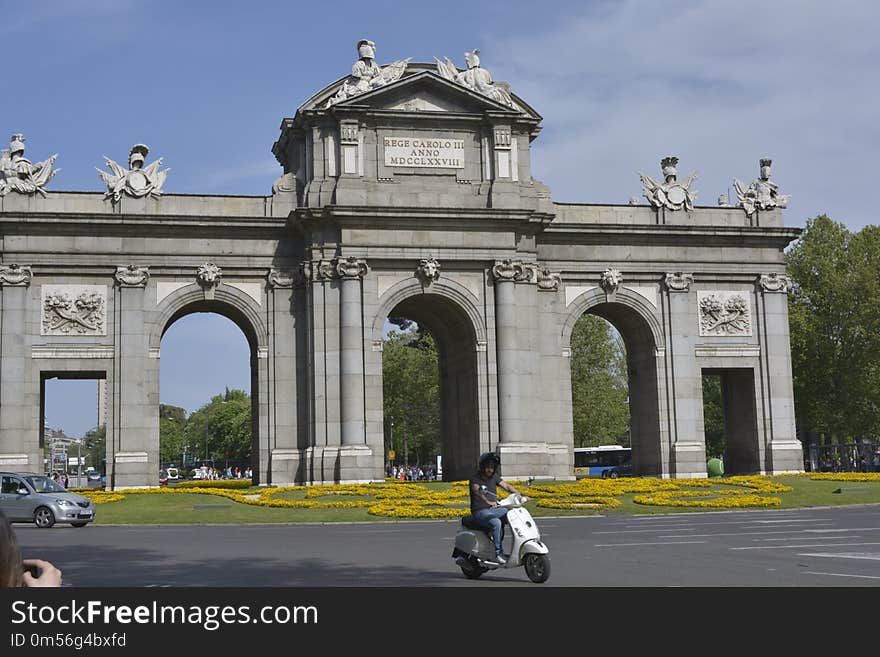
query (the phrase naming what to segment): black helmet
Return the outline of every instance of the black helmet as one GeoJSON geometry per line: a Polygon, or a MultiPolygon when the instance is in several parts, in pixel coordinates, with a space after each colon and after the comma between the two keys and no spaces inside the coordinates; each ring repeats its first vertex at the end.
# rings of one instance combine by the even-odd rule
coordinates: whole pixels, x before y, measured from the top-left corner
{"type": "Polygon", "coordinates": [[[481,455],[479,459],[478,466],[479,470],[482,470],[485,464],[492,461],[497,469],[501,462],[499,456],[493,452],[486,452],[481,455]]]}

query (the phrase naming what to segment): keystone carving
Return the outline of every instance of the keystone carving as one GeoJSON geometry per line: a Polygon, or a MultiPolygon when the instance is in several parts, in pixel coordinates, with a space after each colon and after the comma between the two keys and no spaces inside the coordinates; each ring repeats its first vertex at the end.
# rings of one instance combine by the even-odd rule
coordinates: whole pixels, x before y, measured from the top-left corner
{"type": "Polygon", "coordinates": [[[11,264],[7,266],[0,266],[0,286],[29,286],[32,279],[32,272],[30,267],[23,267],[17,264],[11,264]]]}
{"type": "Polygon", "coordinates": [[[675,272],[673,273],[667,273],[665,276],[664,282],[667,289],[671,292],[688,292],[692,283],[695,281],[692,273],[675,272]]]}
{"type": "Polygon", "coordinates": [[[752,334],[750,305],[748,298],[741,292],[698,292],[699,308],[700,336],[748,336],[752,334]]]}
{"type": "Polygon", "coordinates": [[[421,259],[416,270],[416,276],[421,280],[423,284],[428,285],[438,280],[440,276],[440,271],[441,265],[434,257],[425,259],[421,259]]]}
{"type": "Polygon", "coordinates": [[[149,278],[148,267],[139,267],[132,264],[127,266],[121,266],[117,267],[114,277],[117,284],[121,287],[145,287],[149,278]]]}
{"type": "Polygon", "coordinates": [[[762,274],[758,280],[760,291],[767,293],[789,293],[793,287],[793,283],[791,277],[787,275],[773,272],[769,274],[762,274]]]}
{"type": "Polygon", "coordinates": [[[206,299],[213,299],[215,288],[220,285],[222,274],[222,269],[214,263],[208,262],[199,266],[196,275],[197,283],[203,288],[206,299]]]}
{"type": "Polygon", "coordinates": [[[623,279],[622,273],[618,270],[612,268],[608,268],[600,275],[600,285],[607,295],[614,295],[617,291],[623,279]]]}

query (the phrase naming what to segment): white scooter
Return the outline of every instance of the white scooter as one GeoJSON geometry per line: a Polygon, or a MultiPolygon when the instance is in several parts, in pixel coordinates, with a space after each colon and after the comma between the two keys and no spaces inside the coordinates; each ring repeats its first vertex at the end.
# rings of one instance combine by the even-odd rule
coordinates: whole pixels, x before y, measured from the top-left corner
{"type": "Polygon", "coordinates": [[[543,583],[549,578],[550,572],[549,548],[541,541],[539,530],[533,518],[524,505],[530,498],[517,494],[511,494],[498,502],[499,506],[509,509],[506,516],[513,539],[513,543],[510,556],[503,565],[495,561],[495,546],[489,532],[473,523],[473,515],[464,517],[455,538],[455,547],[451,555],[466,577],[474,580],[490,570],[523,566],[527,575],[532,582],[543,583]]]}

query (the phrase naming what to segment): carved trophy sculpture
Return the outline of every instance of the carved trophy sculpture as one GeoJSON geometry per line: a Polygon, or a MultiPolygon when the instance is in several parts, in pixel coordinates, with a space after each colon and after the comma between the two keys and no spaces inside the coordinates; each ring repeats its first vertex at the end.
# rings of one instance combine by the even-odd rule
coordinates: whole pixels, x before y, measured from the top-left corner
{"type": "Polygon", "coordinates": [[[739,206],[745,210],[747,216],[751,216],[756,210],[766,210],[776,208],[786,208],[791,195],[780,195],[778,185],[770,180],[772,160],[765,158],[760,160],[760,178],[747,187],[739,179],[734,179],[734,184],[739,201],[739,206]]]}
{"type": "Polygon", "coordinates": [[[114,202],[118,202],[124,194],[136,198],[144,197],[150,195],[154,197],[161,196],[163,186],[170,169],[159,170],[163,160],[160,158],[144,168],[145,159],[149,152],[149,148],[143,144],[137,144],[130,150],[128,171],[111,159],[104,156],[108,167],[113,172],[109,174],[97,168],[101,177],[108,187],[105,197],[112,197],[114,202]]]}
{"type": "Polygon", "coordinates": [[[335,96],[331,97],[328,101],[326,107],[329,107],[339,102],[396,81],[402,76],[411,58],[396,61],[383,67],[375,63],[375,43],[366,39],[362,39],[357,44],[357,50],[360,59],[353,64],[351,75],[343,84],[335,96]]]}
{"type": "Polygon", "coordinates": [[[509,83],[502,81],[493,81],[490,72],[480,66],[479,52],[478,48],[464,54],[467,65],[467,70],[460,71],[448,57],[441,61],[435,57],[438,72],[442,77],[488,97],[495,101],[518,111],[522,111],[520,107],[513,101],[510,90],[509,83]]]}
{"type": "Polygon", "coordinates": [[[20,132],[12,135],[9,149],[0,151],[0,198],[12,191],[22,194],[32,195],[38,193],[46,197],[45,186],[61,169],[52,169],[57,157],[57,153],[44,161],[34,164],[24,157],[25,145],[25,138],[20,132]]]}
{"type": "Polygon", "coordinates": [[[645,174],[639,174],[644,187],[643,193],[653,207],[658,208],[664,207],[669,210],[675,211],[683,209],[691,211],[698,192],[690,190],[690,186],[696,178],[696,172],[690,174],[683,183],[677,181],[677,169],[678,157],[671,156],[661,159],[661,166],[665,179],[663,183],[658,182],[645,174]]]}

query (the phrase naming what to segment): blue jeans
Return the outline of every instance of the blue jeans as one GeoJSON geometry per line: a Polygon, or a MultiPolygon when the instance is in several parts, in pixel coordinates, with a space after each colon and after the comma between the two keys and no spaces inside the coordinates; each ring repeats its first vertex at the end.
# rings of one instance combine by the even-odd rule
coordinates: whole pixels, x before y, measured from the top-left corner
{"type": "Polygon", "coordinates": [[[507,508],[500,507],[487,508],[476,511],[473,515],[475,521],[487,530],[492,531],[496,554],[502,554],[503,522],[506,522],[507,508]]]}

